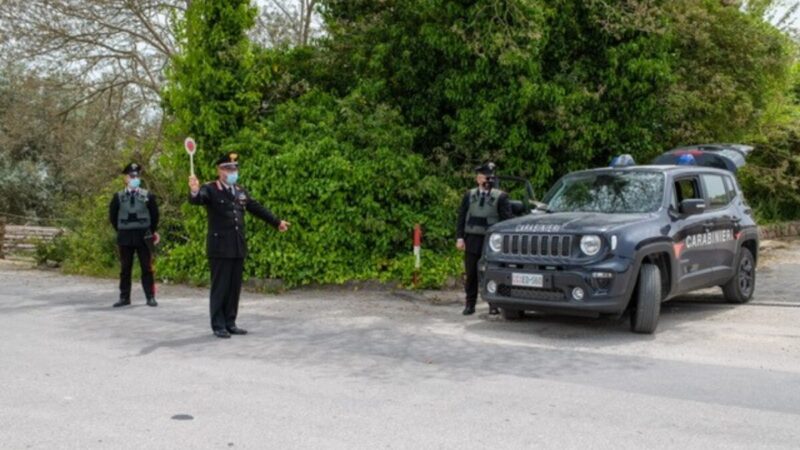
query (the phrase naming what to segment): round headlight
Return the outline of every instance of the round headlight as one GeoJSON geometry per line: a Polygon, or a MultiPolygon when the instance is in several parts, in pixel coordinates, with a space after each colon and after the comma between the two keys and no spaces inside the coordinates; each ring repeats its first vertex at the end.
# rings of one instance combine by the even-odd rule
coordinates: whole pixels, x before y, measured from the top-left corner
{"type": "Polygon", "coordinates": [[[586,235],[581,238],[580,245],[581,250],[585,255],[589,256],[593,256],[599,253],[601,246],[601,240],[599,236],[595,235],[586,235]]]}
{"type": "Polygon", "coordinates": [[[494,233],[490,235],[489,242],[489,247],[491,251],[495,252],[499,252],[502,250],[503,238],[501,234],[494,233]]]}

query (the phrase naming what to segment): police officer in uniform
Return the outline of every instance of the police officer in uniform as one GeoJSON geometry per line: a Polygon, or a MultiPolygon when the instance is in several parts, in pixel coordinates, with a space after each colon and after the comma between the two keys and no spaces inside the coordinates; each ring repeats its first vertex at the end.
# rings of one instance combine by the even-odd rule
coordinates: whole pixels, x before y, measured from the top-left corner
{"type": "Polygon", "coordinates": [[[140,187],[141,166],[135,163],[130,163],[123,170],[125,189],[116,193],[111,200],[109,207],[109,221],[117,233],[117,239],[118,251],[121,265],[120,280],[120,299],[112,306],[117,307],[130,305],[131,283],[131,276],[134,254],[138,255],[141,271],[141,280],[148,306],[157,307],[153,270],[153,261],[152,246],[159,241],[157,230],[159,219],[159,213],[156,197],[151,193],[140,187]]]}
{"type": "MultiPolygon", "coordinates": [[[[484,238],[488,227],[496,223],[513,217],[510,203],[506,193],[493,187],[495,167],[495,163],[489,162],[475,168],[477,187],[466,192],[460,205],[457,226],[457,248],[466,253],[464,258],[466,277],[466,284],[465,288],[466,296],[464,315],[470,315],[474,313],[478,294],[478,262],[481,257],[484,244],[484,238]]],[[[490,305],[490,314],[498,314],[498,309],[490,305]]]]}
{"type": "Polygon", "coordinates": [[[243,335],[248,331],[238,327],[236,322],[241,288],[244,259],[247,253],[244,217],[246,211],[265,221],[282,232],[287,231],[290,224],[278,218],[271,212],[251,197],[245,189],[238,185],[238,154],[229,152],[217,160],[218,179],[201,186],[196,176],[189,176],[190,204],[206,206],[208,220],[207,251],[211,275],[210,306],[211,327],[215,336],[222,338],[230,338],[232,334],[243,335]]]}

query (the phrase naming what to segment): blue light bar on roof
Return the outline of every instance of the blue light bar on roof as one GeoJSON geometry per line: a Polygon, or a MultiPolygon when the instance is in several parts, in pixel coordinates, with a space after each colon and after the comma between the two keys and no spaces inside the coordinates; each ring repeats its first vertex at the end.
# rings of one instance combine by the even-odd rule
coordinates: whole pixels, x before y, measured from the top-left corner
{"type": "Polygon", "coordinates": [[[613,158],[610,164],[610,167],[623,167],[636,165],[634,158],[629,154],[623,154],[613,158]]]}

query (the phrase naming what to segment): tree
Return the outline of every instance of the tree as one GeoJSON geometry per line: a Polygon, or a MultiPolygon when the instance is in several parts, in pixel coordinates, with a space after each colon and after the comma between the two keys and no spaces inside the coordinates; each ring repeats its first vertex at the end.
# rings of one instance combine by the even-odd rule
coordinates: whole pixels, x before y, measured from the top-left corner
{"type": "Polygon", "coordinates": [[[53,91],[48,88],[62,81],[57,78],[43,78],[25,73],[21,68],[7,68],[0,72],[0,200],[0,211],[20,216],[39,217],[64,217],[63,207],[66,202],[78,199],[106,185],[109,179],[117,177],[124,149],[136,151],[147,142],[153,130],[141,125],[144,121],[136,111],[130,111],[124,116],[117,115],[123,110],[119,105],[124,100],[119,92],[107,92],[80,103],[67,116],[61,113],[86,95],[85,91],[53,91]]]}
{"type": "Polygon", "coordinates": [[[737,8],[725,7],[714,1],[677,0],[667,4],[666,9],[672,20],[670,32],[675,80],[669,90],[664,118],[665,140],[670,145],[683,145],[703,141],[741,141],[756,133],[769,117],[770,109],[781,102],[790,89],[790,72],[794,56],[794,51],[788,38],[777,29],[764,21],[761,13],[747,14],[737,8]]]}
{"type": "Polygon", "coordinates": [[[172,31],[172,24],[184,11],[190,0],[98,0],[82,1],[60,0],[5,0],[0,7],[0,45],[6,60],[18,63],[24,61],[28,69],[47,74],[59,73],[59,83],[50,88],[59,91],[83,91],[72,104],[66,106],[62,113],[67,114],[83,103],[108,93],[123,92],[126,100],[119,106],[126,109],[147,109],[158,115],[161,90],[164,84],[164,69],[176,50],[176,44],[172,31]]]}
{"type": "Polygon", "coordinates": [[[655,143],[660,103],[670,78],[668,46],[662,31],[665,14],[642,1],[629,0],[614,8],[601,1],[558,0],[550,2],[526,0],[489,0],[480,2],[401,0],[380,1],[330,0],[323,5],[331,36],[326,42],[336,66],[353,86],[363,85],[380,100],[400,107],[406,120],[418,131],[413,149],[437,165],[463,170],[487,158],[501,158],[505,170],[532,177],[539,189],[547,186],[555,175],[606,159],[611,151],[641,152],[655,143]]]}
{"type": "Polygon", "coordinates": [[[224,2],[209,0],[193,0],[178,31],[181,52],[173,58],[168,74],[170,84],[164,92],[165,105],[172,121],[172,128],[178,136],[192,135],[201,147],[216,152],[221,151],[226,143],[241,133],[256,115],[260,104],[260,94],[255,91],[253,76],[253,50],[246,33],[254,25],[256,10],[248,0],[232,0],[224,2]]]}

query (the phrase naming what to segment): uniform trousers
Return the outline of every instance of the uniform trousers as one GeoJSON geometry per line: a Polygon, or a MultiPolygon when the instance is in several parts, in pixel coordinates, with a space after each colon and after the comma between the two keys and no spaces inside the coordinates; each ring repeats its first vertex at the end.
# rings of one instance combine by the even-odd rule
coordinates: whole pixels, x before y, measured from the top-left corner
{"type": "Polygon", "coordinates": [[[134,254],[138,255],[139,262],[141,270],[141,282],[146,298],[150,299],[155,297],[155,290],[152,255],[149,248],[144,244],[137,246],[128,246],[122,245],[118,246],[121,268],[119,289],[120,287],[120,298],[129,300],[131,293],[131,280],[134,254]]]}
{"type": "Polygon", "coordinates": [[[465,290],[466,296],[466,304],[474,306],[476,304],[478,295],[478,263],[482,255],[479,253],[466,252],[464,256],[464,260],[466,276],[465,290]]]}
{"type": "Polygon", "coordinates": [[[211,328],[216,331],[235,328],[241,289],[244,258],[209,258],[209,262],[211,278],[210,301],[210,308],[211,328]]]}

